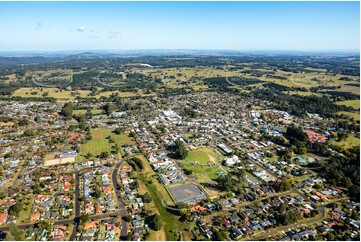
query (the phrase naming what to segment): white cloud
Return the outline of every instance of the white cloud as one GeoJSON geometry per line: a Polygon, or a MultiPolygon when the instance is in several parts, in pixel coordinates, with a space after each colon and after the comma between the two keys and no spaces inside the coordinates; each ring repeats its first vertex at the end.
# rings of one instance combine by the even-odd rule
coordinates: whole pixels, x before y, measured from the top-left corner
{"type": "Polygon", "coordinates": [[[77,31],[80,32],[84,32],[85,31],[85,27],[81,26],[82,27],[78,27],[77,31]]]}
{"type": "Polygon", "coordinates": [[[122,34],[121,33],[121,31],[117,30],[109,30],[108,33],[112,35],[122,34]]]}

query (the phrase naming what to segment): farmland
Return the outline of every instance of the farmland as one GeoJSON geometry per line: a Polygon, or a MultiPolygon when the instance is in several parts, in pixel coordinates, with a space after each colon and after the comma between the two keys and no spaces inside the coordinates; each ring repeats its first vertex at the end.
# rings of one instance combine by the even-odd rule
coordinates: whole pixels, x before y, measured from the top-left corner
{"type": "Polygon", "coordinates": [[[339,142],[334,141],[333,144],[341,147],[345,149],[347,149],[351,148],[355,146],[360,146],[360,138],[356,137],[352,135],[349,135],[346,139],[339,142]]]}
{"type": "Polygon", "coordinates": [[[360,119],[360,113],[353,112],[341,111],[336,113],[339,114],[343,114],[349,117],[354,119],[355,120],[359,121],[360,119]]]}
{"type": "Polygon", "coordinates": [[[339,105],[343,105],[351,107],[355,109],[360,109],[360,100],[345,100],[347,101],[341,101],[336,103],[339,105]]]}

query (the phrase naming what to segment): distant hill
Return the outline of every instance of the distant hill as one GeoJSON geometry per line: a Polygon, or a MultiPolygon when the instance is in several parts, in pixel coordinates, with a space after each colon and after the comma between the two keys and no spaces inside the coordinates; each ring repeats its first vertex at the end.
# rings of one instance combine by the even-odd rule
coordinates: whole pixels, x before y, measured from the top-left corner
{"type": "Polygon", "coordinates": [[[59,58],[50,58],[41,56],[27,57],[1,57],[0,55],[0,67],[18,65],[26,65],[39,64],[53,62],[59,60],[59,58]]]}

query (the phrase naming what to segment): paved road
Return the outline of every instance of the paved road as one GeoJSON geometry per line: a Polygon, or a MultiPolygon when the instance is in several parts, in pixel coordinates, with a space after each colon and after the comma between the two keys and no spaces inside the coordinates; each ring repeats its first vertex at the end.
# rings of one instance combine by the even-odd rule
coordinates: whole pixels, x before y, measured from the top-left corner
{"type": "Polygon", "coordinates": [[[121,237],[123,237],[127,236],[128,232],[128,224],[124,219],[125,216],[127,216],[127,213],[124,202],[123,201],[122,196],[119,185],[118,184],[117,177],[118,171],[121,165],[123,164],[124,160],[124,158],[121,162],[116,164],[114,169],[112,173],[112,180],[115,191],[119,206],[121,210],[120,215],[122,216],[122,220],[121,237]]]}

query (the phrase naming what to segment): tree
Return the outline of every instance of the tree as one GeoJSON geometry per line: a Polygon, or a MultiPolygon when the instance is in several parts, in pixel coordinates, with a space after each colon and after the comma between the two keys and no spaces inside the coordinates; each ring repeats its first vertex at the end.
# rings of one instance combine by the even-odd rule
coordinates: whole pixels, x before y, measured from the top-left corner
{"type": "Polygon", "coordinates": [[[187,149],[185,147],[184,142],[183,142],[178,138],[175,142],[176,149],[175,150],[175,156],[180,159],[185,159],[187,157],[188,153],[187,149]]]}
{"type": "Polygon", "coordinates": [[[10,241],[23,241],[24,239],[24,230],[19,229],[14,223],[10,223],[9,226],[9,231],[6,236],[6,239],[10,241]]]}
{"type": "Polygon", "coordinates": [[[16,215],[21,211],[23,207],[23,203],[19,201],[16,204],[12,205],[9,209],[9,213],[11,216],[15,216],[16,215]]]}
{"type": "Polygon", "coordinates": [[[87,214],[83,214],[80,216],[80,220],[84,223],[88,221],[89,221],[89,215],[87,214]]]}
{"type": "Polygon", "coordinates": [[[102,151],[99,157],[102,159],[107,158],[109,157],[109,153],[107,151],[103,151],[103,153],[102,151]]]}
{"type": "Polygon", "coordinates": [[[67,120],[71,120],[72,119],[73,109],[73,105],[70,103],[66,103],[68,104],[65,104],[61,110],[60,114],[66,118],[67,120]]]}
{"type": "Polygon", "coordinates": [[[108,104],[107,104],[103,106],[103,109],[108,116],[110,116],[111,112],[112,114],[114,110],[114,107],[112,105],[108,104]]]}
{"type": "Polygon", "coordinates": [[[153,218],[152,223],[154,230],[158,231],[161,230],[164,225],[164,224],[162,220],[160,215],[158,214],[156,214],[153,218]]]}
{"type": "Polygon", "coordinates": [[[142,198],[145,203],[149,203],[152,202],[152,198],[147,191],[143,196],[142,194],[142,198]]]}
{"type": "Polygon", "coordinates": [[[276,187],[276,191],[278,192],[287,191],[291,189],[292,188],[292,184],[291,183],[288,179],[284,178],[282,178],[282,179],[276,187]]]}
{"type": "Polygon", "coordinates": [[[308,140],[308,137],[306,133],[304,133],[302,128],[301,127],[297,127],[293,125],[288,127],[286,132],[287,136],[292,137],[302,142],[304,142],[308,140]]]}
{"type": "Polygon", "coordinates": [[[223,241],[228,240],[227,237],[227,232],[224,230],[218,231],[220,230],[216,230],[215,233],[215,241],[223,241]]]}
{"type": "Polygon", "coordinates": [[[115,134],[119,135],[123,133],[124,131],[124,129],[120,127],[118,129],[117,127],[114,131],[115,134]]]}
{"type": "Polygon", "coordinates": [[[180,212],[181,216],[184,216],[188,214],[189,213],[189,209],[185,208],[181,208],[183,209],[180,209],[180,212]]]}
{"type": "Polygon", "coordinates": [[[123,220],[129,223],[130,222],[132,221],[132,217],[130,215],[126,215],[128,216],[123,217],[123,220]]]}

